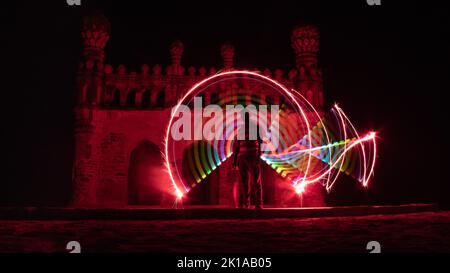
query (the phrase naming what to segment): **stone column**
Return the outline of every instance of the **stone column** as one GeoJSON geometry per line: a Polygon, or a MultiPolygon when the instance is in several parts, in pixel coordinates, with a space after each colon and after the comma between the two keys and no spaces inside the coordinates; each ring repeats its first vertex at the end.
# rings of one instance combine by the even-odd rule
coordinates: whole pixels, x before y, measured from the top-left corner
{"type": "Polygon", "coordinates": [[[71,206],[76,207],[88,207],[96,204],[96,185],[98,177],[98,170],[99,166],[98,155],[98,142],[96,137],[98,132],[98,128],[92,121],[93,112],[94,110],[86,108],[79,108],[75,110],[76,115],[75,136],[75,156],[73,174],[71,206]]]}

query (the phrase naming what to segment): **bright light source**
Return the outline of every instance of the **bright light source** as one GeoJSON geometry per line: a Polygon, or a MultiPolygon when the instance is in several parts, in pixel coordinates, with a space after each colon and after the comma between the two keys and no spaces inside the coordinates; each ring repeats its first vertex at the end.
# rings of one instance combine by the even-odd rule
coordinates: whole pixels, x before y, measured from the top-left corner
{"type": "Polygon", "coordinates": [[[182,199],[183,198],[183,194],[177,187],[176,191],[176,195],[178,199],[182,199]]]}
{"type": "Polygon", "coordinates": [[[297,184],[295,187],[294,185],[295,189],[295,192],[298,194],[302,194],[304,192],[306,185],[306,183],[301,183],[297,184]]]}

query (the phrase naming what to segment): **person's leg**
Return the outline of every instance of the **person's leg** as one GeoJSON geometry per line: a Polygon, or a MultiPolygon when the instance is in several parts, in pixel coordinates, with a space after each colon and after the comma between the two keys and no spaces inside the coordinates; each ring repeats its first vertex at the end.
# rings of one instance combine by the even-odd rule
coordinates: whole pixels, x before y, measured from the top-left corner
{"type": "Polygon", "coordinates": [[[262,207],[263,203],[262,189],[261,178],[261,169],[260,162],[259,158],[255,158],[255,159],[252,163],[252,187],[254,188],[255,194],[255,204],[257,208],[262,207]]]}
{"type": "Polygon", "coordinates": [[[248,167],[247,160],[244,158],[239,158],[238,161],[239,174],[240,178],[241,185],[240,190],[241,188],[240,201],[240,206],[242,206],[246,209],[249,205],[249,190],[250,190],[249,186],[248,171],[248,167]]]}

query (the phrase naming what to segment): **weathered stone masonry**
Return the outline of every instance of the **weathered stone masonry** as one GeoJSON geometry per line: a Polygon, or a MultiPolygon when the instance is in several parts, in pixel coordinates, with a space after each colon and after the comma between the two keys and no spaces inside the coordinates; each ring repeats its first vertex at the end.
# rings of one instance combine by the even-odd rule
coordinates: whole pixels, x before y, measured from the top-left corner
{"type": "MultiPolygon", "coordinates": [[[[173,42],[169,48],[171,64],[164,69],[158,63],[151,68],[143,63],[140,72],[127,72],[124,64],[114,68],[104,63],[105,57],[104,50],[110,36],[110,24],[107,18],[102,15],[83,17],[81,33],[83,44],[82,56],[77,76],[77,103],[75,109],[75,142],[76,146],[73,173],[73,193],[71,205],[91,207],[112,206],[122,206],[130,204],[146,204],[159,205],[168,200],[161,185],[167,178],[162,166],[162,158],[160,152],[163,148],[163,139],[171,108],[182,95],[195,83],[217,72],[216,68],[194,67],[185,68],[181,65],[184,46],[180,41],[173,42]]],[[[279,69],[274,70],[262,69],[262,73],[273,78],[288,87],[298,89],[318,109],[322,109],[324,100],[321,69],[318,65],[319,33],[316,27],[307,25],[294,28],[291,37],[292,46],[296,55],[296,67],[286,73],[279,69]]],[[[224,163],[209,180],[219,193],[209,200],[217,205],[231,205],[232,178],[229,174],[231,168],[224,163]]],[[[267,187],[270,191],[272,205],[298,205],[300,201],[284,196],[292,191],[285,190],[280,177],[272,173],[270,169],[264,171],[267,187]]],[[[225,44],[220,48],[223,64],[220,70],[230,70],[234,68],[234,47],[230,44],[225,44]]],[[[320,188],[309,190],[302,200],[303,205],[323,205],[323,196],[320,188]]],[[[233,91],[230,86],[224,86],[213,98],[204,98],[206,102],[229,95],[233,91]]],[[[250,88],[236,81],[232,88],[250,88]]],[[[272,101],[277,104],[282,98],[273,96],[272,101]]]]}

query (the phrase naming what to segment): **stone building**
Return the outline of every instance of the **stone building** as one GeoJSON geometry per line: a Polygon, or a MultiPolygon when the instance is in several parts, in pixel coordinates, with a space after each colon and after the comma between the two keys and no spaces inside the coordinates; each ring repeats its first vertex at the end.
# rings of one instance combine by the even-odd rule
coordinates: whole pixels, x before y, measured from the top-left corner
{"type": "MultiPolygon", "coordinates": [[[[104,49],[110,37],[110,24],[107,18],[101,15],[83,17],[81,33],[83,44],[81,60],[77,76],[77,100],[75,110],[75,155],[73,173],[73,192],[71,205],[78,207],[117,207],[129,205],[164,205],[171,202],[166,190],[168,183],[162,162],[163,139],[172,107],[183,94],[195,83],[217,72],[215,68],[195,67],[183,68],[182,61],[184,46],[179,40],[170,45],[171,64],[164,68],[158,64],[151,66],[143,63],[139,72],[128,72],[123,64],[115,68],[105,63],[104,49]]],[[[307,25],[294,28],[291,37],[292,47],[296,56],[296,67],[289,71],[261,69],[262,73],[291,88],[304,91],[304,96],[318,109],[322,109],[324,100],[321,70],[318,65],[319,33],[316,27],[307,25]]],[[[320,186],[312,187],[300,199],[291,189],[286,190],[284,185],[289,185],[270,168],[263,168],[264,199],[266,204],[276,206],[324,206],[324,195],[320,186]]],[[[222,164],[193,195],[204,196],[191,203],[231,206],[233,202],[232,192],[234,176],[230,176],[230,164],[222,164]]],[[[220,51],[223,61],[220,70],[234,69],[234,47],[230,44],[223,44],[220,51]]],[[[275,97],[273,102],[277,103],[283,98],[275,97]]]]}

